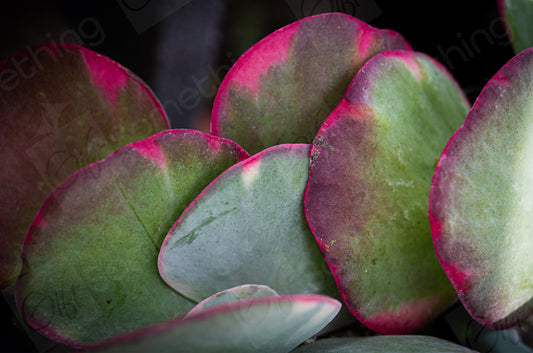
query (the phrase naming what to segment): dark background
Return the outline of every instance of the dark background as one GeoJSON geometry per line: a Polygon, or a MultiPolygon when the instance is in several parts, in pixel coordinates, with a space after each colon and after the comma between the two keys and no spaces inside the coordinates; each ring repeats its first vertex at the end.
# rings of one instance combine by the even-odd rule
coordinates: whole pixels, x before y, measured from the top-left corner
{"type": "MultiPolygon", "coordinates": [[[[161,101],[170,119],[173,128],[192,128],[208,131],[210,110],[218,85],[231,65],[244,51],[269,33],[306,15],[332,11],[349,13],[366,21],[375,27],[392,29],[402,34],[415,50],[426,53],[444,64],[459,83],[472,103],[484,85],[513,54],[498,12],[496,0],[482,0],[433,2],[427,1],[331,0],[225,0],[159,1],[152,0],[64,1],[47,2],[46,1],[4,1],[0,10],[0,59],[31,45],[52,42],[74,42],[114,59],[146,81],[161,101]],[[180,93],[193,89],[198,93],[198,99],[191,101],[184,100],[180,93]]],[[[58,352],[64,349],[26,331],[9,304],[11,297],[5,296],[5,300],[1,300],[0,352],[58,352]]]]}

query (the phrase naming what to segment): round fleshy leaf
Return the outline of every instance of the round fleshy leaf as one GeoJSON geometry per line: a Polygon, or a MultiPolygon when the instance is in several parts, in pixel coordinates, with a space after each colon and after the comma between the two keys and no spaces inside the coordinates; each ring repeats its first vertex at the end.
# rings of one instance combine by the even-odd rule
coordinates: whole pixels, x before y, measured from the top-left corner
{"type": "Polygon", "coordinates": [[[191,310],[187,313],[186,317],[197,313],[213,306],[231,302],[253,298],[258,298],[270,296],[276,296],[279,294],[269,287],[262,285],[242,285],[219,292],[205,299],[199,303],[191,310]]]}
{"type": "Polygon", "coordinates": [[[439,265],[433,249],[427,211],[430,184],[436,162],[447,141],[463,120],[468,111],[468,103],[455,82],[442,66],[422,53],[402,51],[389,51],[375,56],[359,71],[342,101],[325,122],[318,133],[311,151],[310,175],[304,203],[307,220],[333,274],[346,304],[359,320],[371,329],[384,333],[408,333],[421,328],[456,300],[455,292],[439,265]]]}
{"type": "Polygon", "coordinates": [[[305,18],[280,29],[263,39],[246,52],[235,64],[225,77],[215,99],[211,124],[211,133],[234,140],[252,154],[271,146],[286,143],[311,143],[321,124],[339,102],[353,77],[365,61],[377,53],[391,49],[410,49],[409,45],[397,32],[376,29],[353,17],[338,13],[330,13],[305,18]]]}
{"type": "Polygon", "coordinates": [[[517,324],[533,312],[533,239],[531,235],[533,224],[530,212],[533,208],[533,193],[530,186],[533,181],[533,170],[530,164],[533,157],[533,129],[531,97],[533,93],[533,49],[527,49],[507,63],[485,86],[463,124],[450,140],[439,161],[432,185],[429,211],[435,248],[440,261],[465,307],[478,322],[493,329],[503,329],[517,324]]]}
{"type": "Polygon", "coordinates": [[[503,19],[515,53],[518,53],[528,48],[533,46],[533,23],[531,20],[533,17],[533,2],[530,0],[498,0],[498,2],[500,13],[503,19]]]}
{"type": "Polygon", "coordinates": [[[103,56],[78,46],[70,44],[52,44],[31,47],[0,62],[0,159],[2,163],[0,170],[0,182],[2,189],[0,200],[0,290],[12,291],[12,286],[20,272],[21,264],[20,255],[23,242],[31,223],[44,200],[61,181],[78,169],[88,164],[101,159],[125,144],[142,139],[170,127],[166,116],[161,106],[148,87],[139,79],[122,66],[103,56]]]}
{"type": "Polygon", "coordinates": [[[336,338],[319,340],[313,343],[303,345],[292,352],[294,353],[396,353],[474,353],[476,352],[467,348],[445,340],[430,336],[379,336],[364,338],[336,338]]]}
{"type": "Polygon", "coordinates": [[[123,147],[102,161],[87,166],[65,180],[44,203],[31,227],[23,249],[23,270],[17,282],[15,295],[18,308],[26,322],[43,334],[64,344],[80,347],[134,329],[173,318],[190,310],[193,304],[166,285],[159,275],[157,267],[157,258],[163,239],[179,215],[207,184],[228,167],[246,156],[245,152],[233,142],[191,130],[168,130],[123,147]]]}
{"type": "Polygon", "coordinates": [[[122,352],[230,353],[268,352],[277,353],[289,352],[304,341],[318,332],[335,317],[341,306],[340,302],[327,297],[315,295],[296,295],[294,296],[273,296],[242,301],[215,306],[183,320],[175,320],[157,325],[120,337],[114,338],[92,351],[101,353],[122,352]]]}
{"type": "Polygon", "coordinates": [[[267,149],[228,169],[215,180],[198,196],[177,221],[165,239],[159,258],[159,267],[161,275],[168,284],[182,294],[197,301],[223,289],[249,283],[261,283],[270,287],[280,294],[291,294],[308,293],[338,296],[338,292],[330,272],[306,222],[302,207],[303,195],[308,177],[309,155],[310,145],[281,145],[267,149]]]}

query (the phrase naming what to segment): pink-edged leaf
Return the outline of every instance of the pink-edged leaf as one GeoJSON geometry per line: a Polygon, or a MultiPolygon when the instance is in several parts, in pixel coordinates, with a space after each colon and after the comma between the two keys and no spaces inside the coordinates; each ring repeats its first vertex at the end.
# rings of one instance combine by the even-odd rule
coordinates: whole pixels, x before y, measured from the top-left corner
{"type": "Polygon", "coordinates": [[[142,139],[169,127],[169,123],[161,106],[148,87],[139,79],[117,63],[90,50],[71,44],[51,44],[29,48],[0,62],[0,183],[2,187],[0,198],[0,290],[12,291],[12,285],[19,274],[21,265],[20,256],[22,245],[31,223],[44,200],[62,180],[78,169],[90,163],[101,159],[125,144],[142,139]]]}
{"type": "Polygon", "coordinates": [[[159,257],[159,268],[162,278],[172,287],[190,299],[200,301],[214,293],[232,287],[249,283],[260,283],[270,287],[280,294],[294,294],[307,293],[339,296],[334,280],[306,222],[302,202],[308,176],[310,144],[286,144],[271,147],[231,167],[214,180],[192,203],[183,213],[165,238],[159,257]]]}
{"type": "Polygon", "coordinates": [[[16,283],[15,297],[20,314],[33,328],[52,339],[71,346],[82,347],[115,335],[182,315],[192,308],[193,304],[166,285],[158,274],[157,259],[162,242],[172,225],[189,203],[219,174],[231,165],[248,156],[240,147],[231,141],[191,130],[168,130],[123,147],[102,161],[86,166],[66,179],[44,203],[31,227],[23,249],[23,266],[21,275],[16,283]]]}
{"type": "Polygon", "coordinates": [[[500,14],[503,19],[515,53],[518,53],[528,48],[533,46],[533,23],[531,20],[533,17],[533,3],[529,0],[498,0],[498,5],[500,14]]]}
{"type": "Polygon", "coordinates": [[[456,300],[455,292],[439,265],[433,249],[427,211],[430,184],[436,162],[449,138],[465,118],[469,105],[456,83],[443,67],[424,54],[406,51],[388,51],[372,57],[358,73],[340,104],[326,120],[315,138],[311,152],[310,174],[304,202],[307,220],[333,274],[346,304],[359,320],[368,327],[381,333],[408,333],[421,328],[456,300]]]}
{"type": "Polygon", "coordinates": [[[338,13],[328,13],[305,18],[277,30],[256,44],[239,59],[225,77],[215,99],[211,124],[211,133],[234,140],[252,154],[271,146],[286,143],[311,143],[322,122],[339,102],[356,72],[371,57],[377,53],[390,49],[409,49],[409,45],[398,33],[388,30],[379,30],[353,17],[338,13]]]}
{"type": "Polygon", "coordinates": [[[213,306],[183,319],[178,319],[163,323],[112,339],[95,347],[91,352],[107,353],[142,352],[209,353],[289,352],[304,341],[318,332],[335,317],[341,306],[338,301],[325,296],[313,295],[285,295],[250,299],[213,306]]]}
{"type": "Polygon", "coordinates": [[[531,235],[533,224],[530,213],[533,208],[533,195],[530,187],[533,182],[533,169],[530,164],[533,157],[533,107],[531,99],[533,92],[533,49],[527,49],[512,59],[489,81],[480,94],[464,123],[450,140],[439,161],[432,185],[429,211],[435,248],[440,261],[465,307],[478,322],[493,329],[501,329],[516,325],[533,312],[533,239],[531,235]]]}

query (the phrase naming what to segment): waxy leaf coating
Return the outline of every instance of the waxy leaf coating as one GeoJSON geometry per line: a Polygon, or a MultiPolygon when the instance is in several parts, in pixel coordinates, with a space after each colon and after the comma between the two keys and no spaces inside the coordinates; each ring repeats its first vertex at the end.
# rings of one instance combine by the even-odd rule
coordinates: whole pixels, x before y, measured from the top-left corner
{"type": "Polygon", "coordinates": [[[0,62],[0,182],[2,189],[0,196],[0,290],[12,291],[12,286],[20,272],[21,265],[20,256],[23,242],[31,223],[43,202],[57,185],[73,172],[88,164],[101,159],[125,144],[142,139],[169,127],[169,123],[161,106],[150,90],[142,81],[116,62],[89,50],[72,44],[50,44],[36,47],[31,47],[0,62]]]}
{"type": "Polygon", "coordinates": [[[184,319],[177,319],[140,330],[120,337],[114,338],[91,351],[100,353],[149,352],[204,353],[248,353],[252,352],[271,353],[287,353],[318,332],[335,317],[341,306],[339,302],[328,297],[316,295],[288,295],[256,298],[218,305],[206,309],[184,319]]]}
{"type": "Polygon", "coordinates": [[[498,0],[498,3],[500,14],[504,20],[509,38],[511,39],[511,43],[515,52],[518,53],[528,48],[533,46],[533,23],[531,20],[533,17],[533,2],[530,0],[498,0]]]}
{"type": "Polygon", "coordinates": [[[279,294],[269,287],[262,285],[243,285],[235,287],[217,293],[203,300],[187,313],[186,317],[195,314],[212,306],[230,302],[252,298],[257,298],[269,296],[276,296],[279,294]]]}
{"type": "Polygon", "coordinates": [[[369,328],[384,333],[408,333],[421,328],[456,300],[455,292],[439,265],[433,249],[427,211],[430,184],[436,162],[449,138],[462,122],[468,111],[468,103],[456,83],[442,66],[424,54],[405,51],[389,51],[377,55],[370,59],[357,74],[343,99],[321,127],[313,143],[309,178],[304,204],[307,220],[333,274],[346,304],[359,320],[369,328]]]}
{"type": "Polygon", "coordinates": [[[462,346],[431,336],[415,336],[417,335],[403,336],[392,335],[388,336],[379,336],[364,338],[335,338],[319,340],[313,343],[303,345],[292,352],[294,353],[476,353],[474,351],[462,346]]]}
{"type": "Polygon", "coordinates": [[[533,180],[532,160],[533,156],[533,107],[531,97],[533,93],[533,49],[527,49],[509,61],[485,86],[461,128],[451,138],[439,161],[432,185],[429,209],[434,244],[441,264],[450,279],[466,309],[480,323],[493,329],[503,329],[517,324],[533,312],[533,238],[530,233],[533,228],[533,193],[531,187],[533,180]]]}
{"type": "Polygon", "coordinates": [[[102,161],[91,164],[67,178],[44,203],[31,227],[23,249],[23,270],[16,284],[15,298],[22,317],[36,330],[53,339],[68,345],[82,347],[118,334],[174,318],[189,311],[194,304],[167,286],[158,274],[157,259],[162,242],[172,225],[189,203],[219,174],[233,164],[247,157],[246,153],[233,142],[191,130],[168,130],[123,147],[102,161]]]}
{"type": "Polygon", "coordinates": [[[200,194],[180,217],[165,239],[159,258],[159,268],[162,277],[169,285],[187,297],[197,301],[226,288],[249,283],[261,283],[270,287],[280,294],[312,293],[339,296],[330,272],[305,220],[302,203],[308,175],[310,145],[288,144],[269,148],[229,168],[216,179],[200,194]]]}
{"type": "Polygon", "coordinates": [[[377,53],[391,49],[410,49],[409,45],[397,32],[376,29],[353,17],[338,13],[329,13],[305,18],[275,31],[247,51],[235,64],[225,77],[215,99],[211,124],[211,133],[234,140],[252,154],[271,146],[286,143],[311,143],[321,124],[339,102],[356,72],[371,57],[377,53]]]}

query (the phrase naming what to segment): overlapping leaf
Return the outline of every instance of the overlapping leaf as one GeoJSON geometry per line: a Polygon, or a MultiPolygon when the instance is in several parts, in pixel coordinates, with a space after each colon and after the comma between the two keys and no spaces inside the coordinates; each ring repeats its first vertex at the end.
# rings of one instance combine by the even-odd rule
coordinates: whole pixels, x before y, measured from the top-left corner
{"type": "Polygon", "coordinates": [[[287,143],[311,143],[321,124],[339,102],[356,72],[368,59],[377,53],[391,49],[405,49],[410,47],[398,33],[388,30],[379,30],[353,17],[338,13],[330,13],[305,18],[280,29],[256,44],[241,57],[227,74],[216,96],[211,123],[211,133],[234,140],[252,154],[273,145],[287,143]]]}
{"type": "Polygon", "coordinates": [[[402,333],[416,331],[434,318],[456,299],[455,292],[439,265],[433,249],[427,211],[430,184],[436,162],[447,141],[464,119],[468,111],[468,104],[456,83],[443,67],[424,54],[405,51],[389,51],[372,57],[358,73],[340,104],[326,120],[315,138],[311,152],[310,174],[304,204],[308,223],[334,275],[345,302],[354,314],[369,328],[385,333],[402,333]]]}
{"type": "Polygon", "coordinates": [[[508,62],[485,86],[464,123],[449,142],[439,162],[432,185],[429,211],[435,248],[441,264],[454,286],[465,307],[477,321],[495,330],[514,326],[533,312],[533,240],[531,236],[533,201],[531,186],[533,182],[533,169],[530,164],[533,157],[533,107],[531,98],[533,94],[533,49],[527,49],[508,62]]]}
{"type": "Polygon", "coordinates": [[[334,281],[306,223],[302,207],[303,195],[308,177],[309,155],[310,145],[281,145],[267,149],[232,167],[223,173],[200,194],[178,220],[165,239],[159,258],[159,268],[162,276],[168,284],[187,297],[197,301],[223,289],[249,283],[263,283],[281,294],[313,293],[339,296],[334,281]]]}
{"type": "Polygon", "coordinates": [[[42,46],[31,47],[0,62],[0,159],[2,163],[0,170],[0,182],[2,189],[0,196],[0,290],[10,290],[21,268],[20,255],[23,242],[32,221],[44,200],[59,183],[73,172],[90,163],[103,158],[125,144],[142,139],[169,127],[166,116],[160,104],[143,82],[117,63],[92,51],[70,44],[51,44],[42,46]]]}
{"type": "Polygon", "coordinates": [[[65,180],[44,203],[32,225],[24,246],[23,257],[24,264],[21,276],[16,283],[16,301],[23,318],[38,331],[51,338],[72,346],[84,346],[118,334],[179,316],[191,309],[193,303],[174,291],[160,278],[157,267],[157,259],[162,241],[175,221],[190,202],[219,174],[231,165],[247,157],[246,153],[233,142],[191,130],[168,130],[122,148],[102,161],[87,166],[65,180]]]}
{"type": "Polygon", "coordinates": [[[125,353],[134,352],[219,353],[247,353],[251,352],[274,353],[287,353],[319,331],[334,318],[341,306],[340,302],[327,297],[316,295],[286,295],[256,298],[212,306],[184,319],[177,319],[151,327],[120,337],[115,338],[96,348],[93,352],[105,353],[115,352],[125,353]]]}

